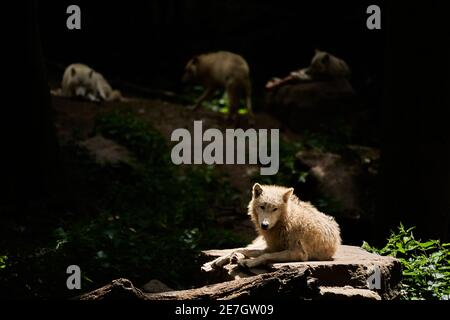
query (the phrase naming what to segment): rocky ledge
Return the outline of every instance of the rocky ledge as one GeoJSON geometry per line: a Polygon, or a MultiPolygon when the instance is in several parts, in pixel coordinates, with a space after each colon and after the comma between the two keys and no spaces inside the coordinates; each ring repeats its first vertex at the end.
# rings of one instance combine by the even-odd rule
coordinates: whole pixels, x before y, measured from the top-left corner
{"type": "MultiPolygon", "coordinates": [[[[204,273],[203,280],[207,283],[215,283],[246,278],[252,276],[284,270],[296,270],[300,273],[307,271],[310,277],[316,280],[320,290],[320,298],[327,299],[395,299],[399,293],[399,286],[401,279],[401,263],[393,257],[383,256],[367,252],[359,247],[342,245],[332,261],[316,261],[281,263],[275,263],[262,268],[244,269],[234,264],[230,264],[204,273]]],[[[210,250],[202,252],[200,262],[203,263],[231,253],[238,249],[228,249],[226,250],[210,250]]]]}

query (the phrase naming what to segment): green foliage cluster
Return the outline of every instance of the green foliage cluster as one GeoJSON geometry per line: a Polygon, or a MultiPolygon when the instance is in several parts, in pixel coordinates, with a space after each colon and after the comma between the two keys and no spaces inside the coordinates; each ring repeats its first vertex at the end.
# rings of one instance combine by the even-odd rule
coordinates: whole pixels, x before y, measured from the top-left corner
{"type": "Polygon", "coordinates": [[[6,266],[7,260],[7,256],[3,255],[4,256],[0,256],[0,270],[5,268],[6,266]]]}
{"type": "Polygon", "coordinates": [[[391,234],[385,247],[378,249],[370,246],[368,243],[364,242],[362,248],[381,255],[388,255],[398,258],[402,264],[403,274],[401,298],[407,300],[437,299],[444,300],[449,300],[450,296],[450,243],[442,243],[438,240],[431,240],[424,242],[415,239],[412,231],[414,228],[407,229],[401,224],[398,231],[391,234]]]}

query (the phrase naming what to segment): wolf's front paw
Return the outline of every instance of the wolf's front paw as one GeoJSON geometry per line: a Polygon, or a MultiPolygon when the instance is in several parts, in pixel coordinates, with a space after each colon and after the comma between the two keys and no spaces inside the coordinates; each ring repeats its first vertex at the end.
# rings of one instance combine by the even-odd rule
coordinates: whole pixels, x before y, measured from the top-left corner
{"type": "Polygon", "coordinates": [[[221,267],[229,263],[230,261],[230,257],[231,256],[227,255],[218,258],[211,262],[212,266],[212,268],[216,268],[221,267]]]}
{"type": "Polygon", "coordinates": [[[252,263],[251,262],[252,259],[240,259],[242,260],[238,261],[238,265],[244,268],[251,268],[252,263]]]}
{"type": "Polygon", "coordinates": [[[210,262],[203,264],[201,268],[201,271],[204,272],[209,272],[213,270],[213,262],[210,262]]]}
{"type": "Polygon", "coordinates": [[[229,257],[227,256],[223,256],[225,257],[220,257],[212,261],[206,263],[202,265],[201,270],[204,272],[209,272],[222,266],[229,262],[229,257]]]}
{"type": "Polygon", "coordinates": [[[246,257],[242,253],[238,252],[235,252],[231,254],[231,258],[230,259],[231,263],[238,264],[239,264],[240,261],[245,259],[246,257]]]}
{"type": "Polygon", "coordinates": [[[255,258],[251,259],[243,259],[238,262],[238,263],[241,267],[248,268],[252,268],[261,264],[262,263],[258,258],[255,258]]]}

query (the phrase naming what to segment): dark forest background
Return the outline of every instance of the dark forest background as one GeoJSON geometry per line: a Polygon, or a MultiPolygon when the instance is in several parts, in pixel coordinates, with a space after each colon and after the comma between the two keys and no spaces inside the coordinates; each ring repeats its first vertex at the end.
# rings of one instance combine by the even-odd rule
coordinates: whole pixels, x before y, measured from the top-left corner
{"type": "Polygon", "coordinates": [[[447,239],[450,207],[449,176],[449,141],[447,114],[449,103],[449,55],[447,41],[448,29],[441,1],[406,5],[383,1],[334,2],[328,1],[199,1],[142,1],[131,3],[77,1],[82,9],[82,31],[70,31],[65,28],[67,0],[56,3],[40,2],[39,15],[44,56],[47,63],[67,64],[76,61],[82,61],[103,72],[109,79],[129,82],[152,88],[178,91],[183,90],[179,81],[185,62],[195,54],[218,50],[230,50],[243,55],[250,64],[256,97],[269,77],[285,75],[290,71],[308,64],[315,48],[327,50],[348,61],[353,69],[352,83],[365,99],[366,104],[374,109],[373,120],[380,129],[383,168],[380,189],[379,239],[383,238],[389,229],[400,220],[421,226],[425,235],[447,239]],[[372,31],[365,27],[367,5],[375,3],[382,8],[383,29],[372,31]]]}

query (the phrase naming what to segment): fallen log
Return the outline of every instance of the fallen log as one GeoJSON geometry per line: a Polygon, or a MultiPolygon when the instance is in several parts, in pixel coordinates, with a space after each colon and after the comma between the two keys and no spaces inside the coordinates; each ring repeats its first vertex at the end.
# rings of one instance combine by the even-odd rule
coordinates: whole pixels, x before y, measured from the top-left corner
{"type": "Polygon", "coordinates": [[[140,290],[133,285],[131,281],[127,279],[122,278],[120,279],[114,280],[109,284],[90,292],[74,298],[72,299],[75,300],[97,301],[104,300],[146,300],[145,294],[140,290]]]}
{"type": "Polygon", "coordinates": [[[302,300],[315,298],[320,294],[320,290],[314,278],[311,278],[308,270],[303,271],[286,269],[281,269],[274,272],[244,278],[187,290],[173,291],[157,293],[144,293],[140,290],[134,287],[130,280],[124,279],[115,280],[110,284],[86,294],[79,296],[77,300],[114,300],[118,299],[147,300],[239,300],[262,299],[278,300],[283,299],[297,299],[302,300]]]}

